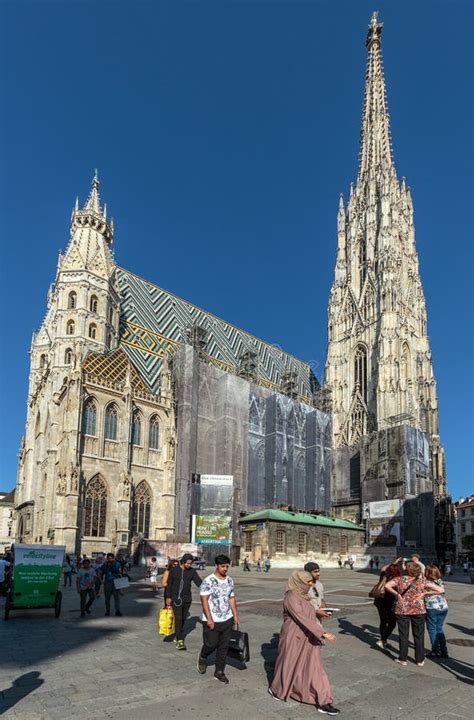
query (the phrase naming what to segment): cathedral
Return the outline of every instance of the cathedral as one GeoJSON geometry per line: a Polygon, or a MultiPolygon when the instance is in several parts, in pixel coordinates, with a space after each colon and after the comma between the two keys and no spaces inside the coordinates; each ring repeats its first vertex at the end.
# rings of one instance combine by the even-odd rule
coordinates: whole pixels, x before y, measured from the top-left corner
{"type": "MultiPolygon", "coordinates": [[[[418,267],[410,189],[397,176],[393,159],[381,53],[381,25],[373,14],[367,36],[368,58],[362,121],[358,175],[346,202],[341,195],[337,220],[337,257],[328,310],[328,347],[324,382],[322,387],[307,364],[117,265],[113,249],[114,227],[100,198],[97,173],[85,204],[76,203],[71,216],[69,244],[59,258],[43,322],[32,338],[26,427],[20,450],[15,511],[17,541],[65,544],[70,552],[136,551],[143,542],[157,546],[190,540],[192,518],[210,512],[198,487],[202,476],[228,478],[233,486],[226,524],[237,529],[240,514],[275,507],[332,515],[366,528],[366,545],[420,548],[435,554],[435,512],[446,500],[444,454],[438,431],[438,406],[427,329],[426,307],[418,267]]],[[[239,539],[229,540],[236,558],[239,539]]]]}

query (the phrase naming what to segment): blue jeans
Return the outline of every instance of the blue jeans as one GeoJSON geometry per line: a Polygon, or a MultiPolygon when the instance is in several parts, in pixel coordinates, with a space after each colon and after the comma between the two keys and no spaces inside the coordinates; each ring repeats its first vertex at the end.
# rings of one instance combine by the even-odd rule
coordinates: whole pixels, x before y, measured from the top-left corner
{"type": "Polygon", "coordinates": [[[440,610],[427,608],[427,628],[430,638],[433,652],[442,654],[443,655],[447,654],[447,649],[446,638],[443,630],[443,626],[448,613],[448,609],[440,610]]]}

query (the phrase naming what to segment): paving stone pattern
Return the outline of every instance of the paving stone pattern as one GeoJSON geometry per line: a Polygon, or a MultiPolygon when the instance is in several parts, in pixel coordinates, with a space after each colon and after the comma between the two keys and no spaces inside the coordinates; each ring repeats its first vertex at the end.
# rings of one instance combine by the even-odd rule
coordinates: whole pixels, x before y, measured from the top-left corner
{"type": "MultiPolygon", "coordinates": [[[[80,619],[78,597],[74,589],[65,589],[62,616],[56,620],[50,610],[12,611],[8,623],[0,619],[0,716],[25,720],[46,720],[60,718],[89,718],[191,720],[258,720],[262,718],[314,718],[315,708],[294,702],[277,702],[268,695],[267,686],[273,670],[281,621],[281,601],[289,571],[272,569],[269,575],[232,569],[235,578],[242,628],[250,632],[251,658],[246,669],[234,662],[228,667],[229,685],[225,687],[214,680],[211,666],[204,677],[196,672],[196,658],[201,642],[198,601],[193,604],[188,625],[187,652],[177,652],[172,643],[163,640],[156,632],[156,615],[163,602],[141,578],[140,570],[133,571],[134,581],[122,599],[123,617],[104,617],[103,597],[94,604],[91,616],[80,619]]],[[[351,720],[374,719],[473,718],[474,651],[471,644],[449,642],[450,659],[417,666],[411,661],[405,669],[394,662],[397,646],[396,633],[387,654],[374,645],[377,636],[377,614],[366,594],[377,576],[345,569],[322,571],[328,602],[342,611],[324,624],[337,634],[337,642],[323,648],[323,659],[333,687],[336,706],[351,720]]],[[[448,641],[472,641],[472,586],[459,577],[446,584],[450,607],[446,628],[448,641]]],[[[3,598],[0,604],[3,618],[3,598]]]]}

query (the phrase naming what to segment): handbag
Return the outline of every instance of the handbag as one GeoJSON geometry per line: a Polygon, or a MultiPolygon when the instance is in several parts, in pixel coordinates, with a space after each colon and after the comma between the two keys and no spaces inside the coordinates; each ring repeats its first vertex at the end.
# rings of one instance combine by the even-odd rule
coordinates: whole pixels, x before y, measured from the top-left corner
{"type": "Polygon", "coordinates": [[[175,617],[173,609],[169,607],[160,609],[157,620],[157,630],[160,635],[168,636],[175,633],[175,617]]]}
{"type": "Polygon", "coordinates": [[[126,577],[117,577],[119,578],[114,578],[114,586],[116,590],[121,590],[129,587],[130,583],[129,584],[129,579],[126,577]]]}
{"type": "Polygon", "coordinates": [[[240,631],[238,625],[232,629],[227,653],[228,656],[241,662],[245,663],[250,660],[249,641],[248,633],[240,631]]]}
{"type": "Polygon", "coordinates": [[[379,579],[369,592],[368,595],[371,598],[379,599],[385,597],[385,586],[387,579],[385,576],[383,578],[379,579]]]}

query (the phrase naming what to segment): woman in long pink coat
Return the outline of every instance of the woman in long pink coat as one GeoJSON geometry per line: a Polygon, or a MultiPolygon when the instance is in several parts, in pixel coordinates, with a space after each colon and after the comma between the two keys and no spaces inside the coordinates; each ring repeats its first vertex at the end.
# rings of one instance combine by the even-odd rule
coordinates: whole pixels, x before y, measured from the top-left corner
{"type": "Polygon", "coordinates": [[[320,649],[325,640],[333,642],[337,639],[334,634],[326,631],[316,620],[313,607],[307,594],[314,581],[310,572],[296,571],[290,576],[283,603],[284,618],[279,641],[275,672],[269,691],[271,695],[277,699],[286,701],[288,697],[301,702],[315,705],[319,712],[336,716],[340,711],[332,705],[333,697],[328,678],[321,661],[320,649]]]}

